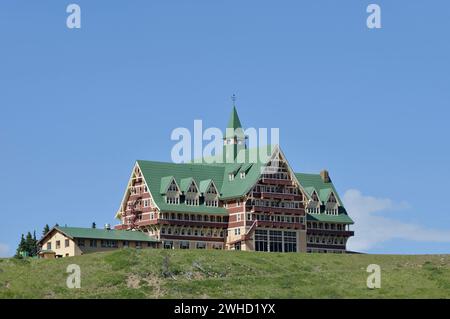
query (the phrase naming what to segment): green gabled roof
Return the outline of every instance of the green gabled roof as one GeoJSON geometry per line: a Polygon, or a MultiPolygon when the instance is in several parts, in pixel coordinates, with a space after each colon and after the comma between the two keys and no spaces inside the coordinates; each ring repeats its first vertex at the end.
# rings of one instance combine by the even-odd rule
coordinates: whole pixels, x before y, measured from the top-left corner
{"type": "Polygon", "coordinates": [[[340,206],[338,211],[338,215],[331,215],[323,213],[317,214],[307,214],[307,221],[314,221],[331,222],[353,224],[353,220],[349,217],[346,211],[332,182],[326,183],[322,180],[322,177],[318,174],[295,173],[296,178],[310,196],[315,190],[323,204],[326,201],[331,193],[333,191],[337,199],[341,206],[340,206]]]}
{"type": "Polygon", "coordinates": [[[322,202],[325,203],[328,199],[328,198],[332,192],[332,189],[330,188],[326,188],[324,189],[320,189],[319,193],[319,197],[322,202]]]}
{"type": "Polygon", "coordinates": [[[53,228],[57,230],[72,238],[100,239],[109,240],[126,240],[133,241],[156,242],[160,242],[152,237],[142,232],[138,231],[117,230],[111,229],[112,230],[100,229],[89,228],[73,227],[61,227],[57,226],[53,228]]]}
{"type": "Polygon", "coordinates": [[[205,193],[207,190],[212,181],[212,179],[206,179],[208,180],[204,180],[200,181],[199,192],[201,193],[205,193]]]}
{"type": "Polygon", "coordinates": [[[295,173],[296,178],[306,191],[311,191],[310,196],[312,193],[313,188],[318,194],[319,198],[322,202],[326,201],[331,191],[333,191],[339,203],[343,205],[342,201],[341,201],[337,192],[332,182],[326,183],[322,180],[322,177],[318,174],[295,173]]]}
{"type": "Polygon", "coordinates": [[[163,195],[160,191],[163,188],[162,183],[168,183],[164,177],[173,177],[179,185],[183,179],[192,179],[196,181],[202,181],[212,179],[220,192],[222,184],[224,166],[201,164],[181,164],[139,160],[137,161],[155,203],[160,210],[164,212],[177,212],[206,213],[226,215],[228,211],[221,207],[210,207],[203,204],[195,206],[182,203],[178,204],[167,204],[163,195]]]}
{"type": "Polygon", "coordinates": [[[315,190],[317,194],[317,192],[314,187],[308,186],[310,187],[304,187],[305,191],[309,194],[308,195],[312,196],[312,195],[315,190]]]}
{"type": "Polygon", "coordinates": [[[181,191],[186,193],[188,190],[191,184],[194,182],[194,184],[196,184],[193,178],[191,177],[187,177],[189,178],[184,178],[180,180],[180,189],[181,191]]]}
{"type": "Polygon", "coordinates": [[[174,178],[173,176],[163,176],[165,177],[161,177],[160,185],[160,194],[165,194],[170,184],[174,178]]]}

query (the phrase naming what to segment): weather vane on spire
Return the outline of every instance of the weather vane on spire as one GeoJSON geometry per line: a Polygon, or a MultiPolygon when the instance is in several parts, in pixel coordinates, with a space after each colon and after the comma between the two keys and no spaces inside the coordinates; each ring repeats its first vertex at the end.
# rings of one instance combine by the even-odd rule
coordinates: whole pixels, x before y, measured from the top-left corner
{"type": "Polygon", "coordinates": [[[231,99],[233,103],[233,107],[235,107],[236,97],[236,96],[234,93],[231,98],[231,99]]]}

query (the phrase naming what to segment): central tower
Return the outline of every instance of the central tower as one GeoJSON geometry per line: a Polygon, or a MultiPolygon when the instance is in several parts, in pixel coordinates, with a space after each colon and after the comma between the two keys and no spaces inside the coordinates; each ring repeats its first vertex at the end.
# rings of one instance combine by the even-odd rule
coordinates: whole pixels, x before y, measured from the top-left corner
{"type": "MultiPolygon", "coordinates": [[[[226,157],[226,163],[230,163],[235,162],[237,155],[241,150],[245,150],[246,146],[246,139],[235,105],[233,104],[233,108],[226,129],[224,140],[224,146],[226,157]]],[[[233,102],[236,100],[233,95],[233,102]]]]}

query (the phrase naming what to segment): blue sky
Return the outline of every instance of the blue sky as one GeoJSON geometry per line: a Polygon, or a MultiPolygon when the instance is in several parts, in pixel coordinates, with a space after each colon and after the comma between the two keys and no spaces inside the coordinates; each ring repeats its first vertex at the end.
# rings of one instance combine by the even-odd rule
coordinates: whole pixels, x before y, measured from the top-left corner
{"type": "Polygon", "coordinates": [[[231,108],[230,95],[236,93],[238,111],[244,126],[280,128],[281,146],[296,172],[316,172],[326,167],[356,223],[357,236],[350,242],[350,247],[373,253],[450,253],[450,224],[447,187],[450,176],[449,126],[450,76],[450,3],[446,1],[205,1],[71,1],[80,5],[82,12],[82,29],[70,30],[65,26],[69,1],[10,1],[0,3],[0,215],[0,256],[13,255],[21,233],[55,223],[79,226],[112,223],[135,159],[170,160],[170,132],[177,127],[192,128],[194,119],[202,119],[205,126],[225,127],[231,108]],[[382,30],[369,30],[366,26],[366,6],[371,3],[380,4],[382,11],[382,30]]]}

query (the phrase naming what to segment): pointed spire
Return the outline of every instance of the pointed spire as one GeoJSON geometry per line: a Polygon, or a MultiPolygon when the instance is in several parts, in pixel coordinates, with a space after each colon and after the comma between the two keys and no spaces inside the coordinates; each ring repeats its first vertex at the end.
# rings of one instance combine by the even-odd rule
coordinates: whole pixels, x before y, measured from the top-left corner
{"type": "Polygon", "coordinates": [[[239,117],[237,113],[236,107],[233,104],[233,108],[228,122],[227,128],[231,128],[235,130],[242,127],[239,117]]]}

